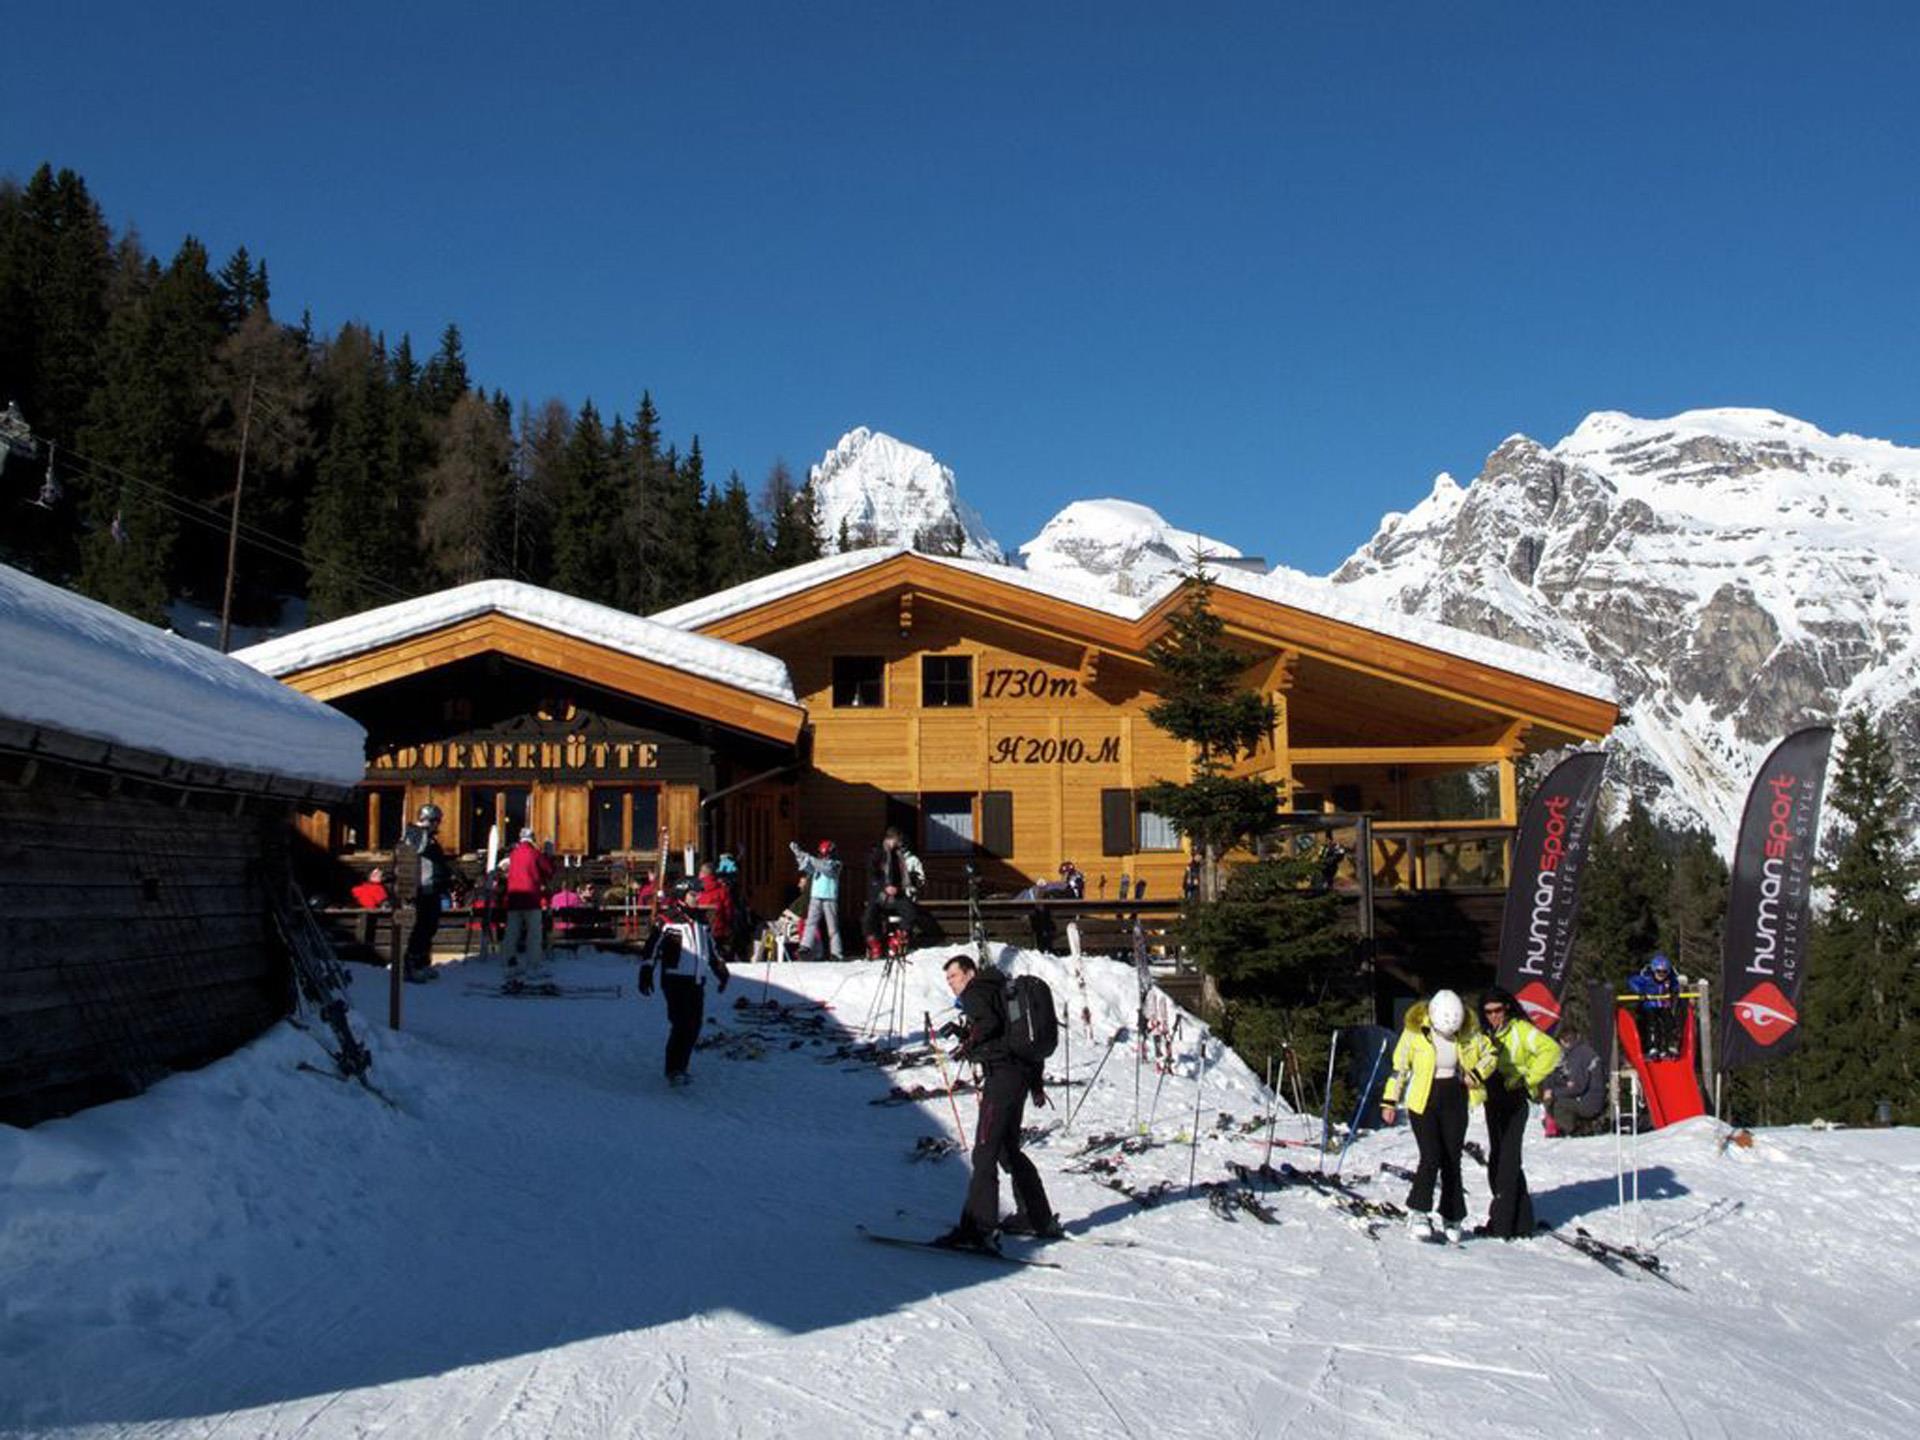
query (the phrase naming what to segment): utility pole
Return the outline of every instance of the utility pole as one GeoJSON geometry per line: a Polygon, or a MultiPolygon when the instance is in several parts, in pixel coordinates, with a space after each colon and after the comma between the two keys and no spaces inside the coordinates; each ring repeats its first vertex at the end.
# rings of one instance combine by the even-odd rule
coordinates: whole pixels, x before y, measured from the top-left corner
{"type": "Polygon", "coordinates": [[[256,372],[250,372],[238,458],[235,495],[233,499],[219,637],[219,649],[222,654],[229,653],[231,610],[237,561],[237,544],[251,419],[254,404],[256,372]]]}

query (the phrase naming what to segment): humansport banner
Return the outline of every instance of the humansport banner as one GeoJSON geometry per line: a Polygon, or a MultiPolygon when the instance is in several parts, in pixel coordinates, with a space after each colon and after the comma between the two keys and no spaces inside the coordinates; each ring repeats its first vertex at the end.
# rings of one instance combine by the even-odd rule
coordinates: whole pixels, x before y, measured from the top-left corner
{"type": "Polygon", "coordinates": [[[1825,776],[1833,735],[1832,726],[1814,726],[1790,734],[1768,756],[1753,783],[1745,807],[1734,854],[1726,920],[1722,978],[1724,1000],[1720,1033],[1720,1068],[1724,1071],[1786,1055],[1798,1046],[1801,995],[1810,936],[1810,900],[1825,776]]]}
{"type": "Polygon", "coordinates": [[[1557,1025],[1570,964],[1582,874],[1590,854],[1589,839],[1606,758],[1603,751],[1583,751],[1567,757],[1548,776],[1529,802],[1515,841],[1513,864],[1503,913],[1497,974],[1499,985],[1513,994],[1534,1025],[1547,1032],[1557,1025]]]}

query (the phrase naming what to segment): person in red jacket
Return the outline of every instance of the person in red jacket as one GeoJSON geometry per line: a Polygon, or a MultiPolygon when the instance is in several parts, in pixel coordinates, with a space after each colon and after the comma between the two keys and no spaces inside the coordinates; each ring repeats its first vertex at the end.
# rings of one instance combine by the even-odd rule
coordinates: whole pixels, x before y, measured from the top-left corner
{"type": "Polygon", "coordinates": [[[717,874],[713,863],[700,864],[697,886],[690,895],[688,902],[693,908],[703,911],[716,950],[723,956],[730,955],[732,894],[717,874]]]}
{"type": "Polygon", "coordinates": [[[542,906],[547,885],[555,870],[554,860],[535,843],[533,830],[523,829],[507,860],[506,924],[503,947],[510,978],[517,978],[522,984],[543,982],[547,977],[545,961],[542,906]]]}
{"type": "Polygon", "coordinates": [[[369,872],[366,881],[351,888],[352,898],[361,909],[376,910],[388,907],[392,900],[386,884],[383,870],[376,866],[369,872]]]}

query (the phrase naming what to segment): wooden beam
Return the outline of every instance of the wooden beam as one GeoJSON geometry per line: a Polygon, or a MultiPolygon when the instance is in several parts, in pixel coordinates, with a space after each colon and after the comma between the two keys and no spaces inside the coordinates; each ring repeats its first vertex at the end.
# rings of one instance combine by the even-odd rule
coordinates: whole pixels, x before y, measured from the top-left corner
{"type": "Polygon", "coordinates": [[[1493,763],[1508,758],[1504,748],[1497,746],[1447,746],[1332,747],[1295,747],[1290,751],[1293,766],[1344,765],[1456,765],[1493,763]]]}
{"type": "Polygon", "coordinates": [[[910,635],[913,628],[913,617],[914,591],[907,590],[902,592],[899,598],[899,611],[898,626],[900,635],[904,638],[910,635]]]}

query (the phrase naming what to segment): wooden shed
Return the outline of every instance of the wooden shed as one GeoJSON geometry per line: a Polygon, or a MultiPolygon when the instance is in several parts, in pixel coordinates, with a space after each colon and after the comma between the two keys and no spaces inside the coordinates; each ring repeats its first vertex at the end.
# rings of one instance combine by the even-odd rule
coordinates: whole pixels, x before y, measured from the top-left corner
{"type": "Polygon", "coordinates": [[[288,899],[290,818],[301,807],[344,800],[364,761],[359,725],[228,658],[6,567],[0,567],[0,1123],[25,1125],[138,1091],[162,1075],[227,1054],[289,1012],[293,977],[272,915],[288,899]]]}

